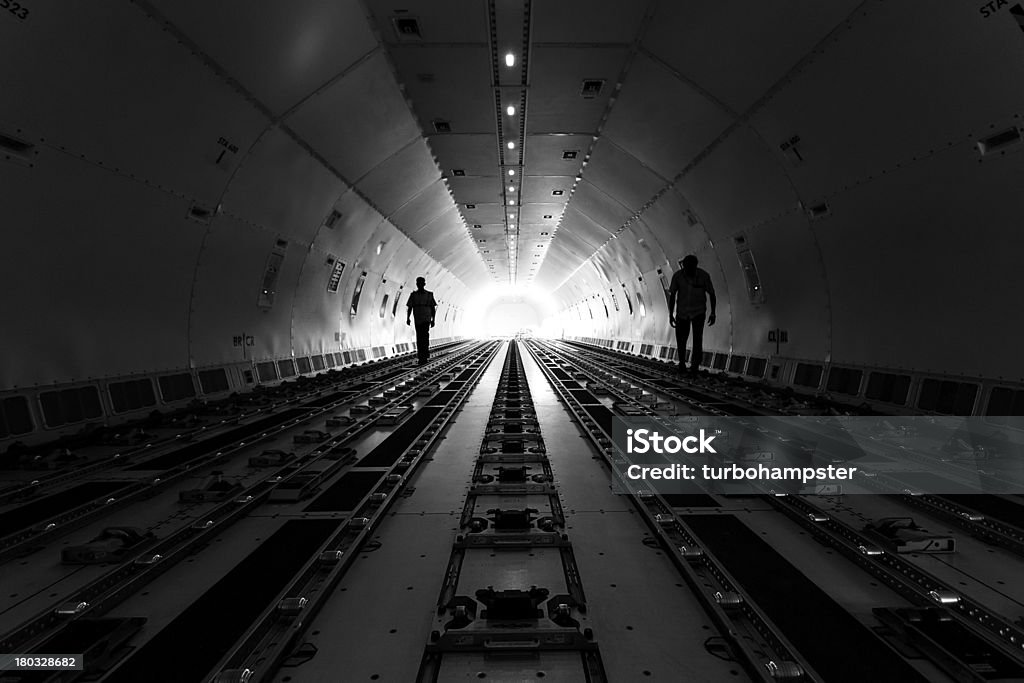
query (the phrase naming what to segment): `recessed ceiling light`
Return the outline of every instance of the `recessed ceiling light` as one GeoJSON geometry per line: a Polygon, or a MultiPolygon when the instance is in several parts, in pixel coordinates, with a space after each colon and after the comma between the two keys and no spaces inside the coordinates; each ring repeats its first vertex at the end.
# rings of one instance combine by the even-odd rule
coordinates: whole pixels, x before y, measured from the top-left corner
{"type": "Polygon", "coordinates": [[[506,110],[508,115],[512,117],[515,113],[515,107],[511,105],[509,105],[506,110]]]}
{"type": "Polygon", "coordinates": [[[552,191],[552,195],[555,196],[560,196],[564,194],[564,190],[558,189],[552,191]]]}
{"type": "Polygon", "coordinates": [[[477,205],[473,204],[466,204],[466,208],[469,209],[475,209],[477,205]]]}
{"type": "Polygon", "coordinates": [[[508,175],[510,176],[514,176],[515,174],[515,170],[513,169],[509,169],[508,171],[508,175]]]}
{"type": "Polygon", "coordinates": [[[453,173],[454,176],[465,176],[465,170],[463,169],[453,169],[452,173],[453,173]]]}
{"type": "Polygon", "coordinates": [[[515,55],[510,52],[505,55],[505,63],[507,67],[513,67],[515,63],[515,55]]]}
{"type": "Polygon", "coordinates": [[[515,204],[515,200],[514,199],[510,199],[508,203],[510,204],[508,205],[513,205],[515,204]]]}
{"type": "Polygon", "coordinates": [[[508,149],[514,149],[515,147],[515,142],[511,141],[510,140],[507,144],[508,149]]]}
{"type": "Polygon", "coordinates": [[[552,215],[548,214],[547,214],[542,217],[545,219],[552,219],[553,217],[552,215]]]}
{"type": "Polygon", "coordinates": [[[509,186],[508,190],[510,191],[508,192],[514,192],[515,190],[514,186],[509,186]]]}

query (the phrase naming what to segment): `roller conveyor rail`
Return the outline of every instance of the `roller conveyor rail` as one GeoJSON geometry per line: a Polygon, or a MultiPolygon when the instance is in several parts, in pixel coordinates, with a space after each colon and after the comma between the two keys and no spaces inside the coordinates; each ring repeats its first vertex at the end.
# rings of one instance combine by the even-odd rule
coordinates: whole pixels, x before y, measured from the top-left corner
{"type": "MultiPolygon", "coordinates": [[[[198,470],[211,466],[234,455],[242,448],[294,428],[308,421],[334,411],[367,395],[379,392],[379,386],[371,386],[357,392],[340,392],[347,394],[327,403],[321,399],[308,402],[306,407],[289,408],[270,418],[276,423],[250,436],[246,435],[225,443],[218,439],[211,439],[209,451],[203,448],[204,440],[185,447],[190,450],[199,447],[198,452],[166,469],[154,464],[152,474],[134,481],[126,481],[96,497],[84,501],[71,508],[40,520],[0,538],[0,561],[14,557],[30,548],[69,532],[92,520],[133,502],[150,496],[198,470]]],[[[447,354],[434,365],[394,375],[390,378],[400,382],[400,377],[415,377],[416,390],[405,391],[366,413],[360,425],[368,425],[384,415],[390,408],[415,395],[421,386],[433,383],[439,373],[423,375],[424,370],[443,370],[476,346],[469,345],[447,354]]],[[[175,456],[175,452],[147,454],[145,461],[130,463],[116,457],[103,463],[105,469],[127,466],[132,470],[148,469],[148,463],[175,456]]],[[[73,476],[77,479],[93,474],[94,470],[85,470],[73,476]]],[[[48,502],[48,498],[40,498],[30,504],[42,506],[48,502]]],[[[350,427],[342,436],[350,436],[356,433],[350,427]]],[[[64,477],[65,482],[73,477],[69,474],[64,477]]]]}
{"type": "MultiPolygon", "coordinates": [[[[831,519],[805,497],[792,495],[768,495],[764,499],[786,513],[824,543],[842,549],[844,555],[921,608],[947,611],[963,630],[962,639],[989,653],[984,665],[1009,670],[1020,670],[1024,637],[1020,627],[973,600],[968,599],[947,583],[936,578],[920,567],[874,545],[868,537],[846,525],[831,519]]],[[[750,599],[713,558],[707,547],[701,547],[698,536],[660,495],[648,492],[638,495],[637,503],[649,510],[645,517],[669,548],[679,551],[674,557],[691,566],[714,567],[711,573],[727,589],[715,597],[719,603],[731,603],[733,612],[751,613],[750,599]]],[[[595,411],[579,403],[580,392],[563,388],[560,393],[568,405],[576,404],[573,411],[582,425],[591,432],[593,441],[607,458],[613,457],[608,444],[611,435],[601,427],[610,421],[593,419],[595,411]]],[[[530,348],[555,385],[577,383],[565,371],[569,366],[556,359],[565,357],[555,345],[531,343],[530,348]],[[561,379],[553,373],[559,369],[563,372],[561,379]]],[[[958,676],[971,667],[971,645],[962,644],[959,653],[932,645],[929,651],[950,675],[958,676]]],[[[804,669],[803,677],[816,678],[807,664],[799,659],[799,654],[789,650],[794,659],[782,663],[796,675],[797,668],[804,669]]],[[[633,403],[632,414],[655,416],[656,412],[627,395],[620,400],[633,403]]],[[[965,527],[974,530],[986,521],[982,515],[958,515],[965,527]]],[[[882,622],[892,625],[894,610],[876,609],[882,622]]],[[[908,504],[918,503],[920,495],[901,497],[908,504]]],[[[754,610],[754,620],[761,615],[754,610]]],[[[609,393],[616,393],[613,385],[609,393]]]]}
{"type": "MultiPolygon", "coordinates": [[[[304,471],[324,462],[328,463],[340,453],[348,455],[348,443],[376,425],[380,410],[350,423],[347,428],[324,441],[299,451],[289,463],[266,474],[252,485],[204,513],[199,521],[188,523],[147,548],[145,552],[119,565],[0,638],[0,650],[7,652],[30,651],[59,636],[60,632],[78,620],[98,618],[185,558],[190,557],[231,525],[262,506],[279,486],[302,476],[304,471]],[[68,605],[74,606],[69,614],[68,605]]],[[[422,383],[434,383],[436,375],[447,371],[453,364],[486,357],[494,352],[494,343],[471,346],[467,353],[458,353],[431,369],[421,370],[422,383]]],[[[396,403],[417,392],[420,382],[409,383],[409,389],[395,398],[396,403]]],[[[409,467],[410,462],[396,464],[396,472],[409,467]]],[[[330,465],[337,469],[346,461],[336,461],[330,465]]],[[[384,477],[384,485],[390,484],[384,477]]]]}
{"type": "MultiPolygon", "coordinates": [[[[743,596],[738,585],[709,553],[702,550],[692,534],[687,534],[682,524],[677,527],[680,533],[672,538],[663,527],[663,515],[671,515],[671,507],[664,505],[652,509],[648,502],[656,499],[656,494],[646,494],[643,498],[635,497],[633,501],[650,528],[665,546],[668,555],[723,635],[746,672],[753,680],[772,681],[784,674],[787,679],[824,680],[814,674],[809,664],[801,660],[796,650],[750,599],[743,596]]],[[[579,383],[565,373],[557,374],[559,362],[548,348],[529,341],[527,347],[563,402],[583,428],[585,433],[608,463],[613,456],[610,430],[603,427],[572,393],[571,385],[579,383]]]]}
{"type": "MultiPolygon", "coordinates": [[[[196,438],[211,439],[240,426],[246,426],[243,421],[290,405],[307,401],[313,406],[324,407],[332,395],[351,391],[344,399],[351,401],[373,391],[373,386],[357,392],[358,386],[395,376],[395,370],[410,361],[408,353],[384,361],[358,368],[348,368],[336,373],[330,371],[310,378],[300,377],[305,383],[294,385],[285,383],[266,389],[261,385],[252,392],[209,402],[200,402],[160,416],[179,426],[173,435],[146,437],[143,444],[118,448],[108,457],[86,464],[79,463],[31,479],[27,484],[10,486],[0,491],[0,505],[36,497],[43,490],[109,469],[125,466],[137,456],[153,454],[160,448],[185,443],[201,445],[203,441],[195,442],[196,438]],[[211,423],[195,426],[188,421],[201,415],[218,415],[234,406],[257,406],[250,412],[240,412],[211,423]]],[[[86,435],[32,447],[31,452],[71,446],[88,441],[86,435]]],[[[469,346],[472,342],[458,341],[439,346],[434,353],[445,355],[469,346]]],[[[148,419],[117,426],[118,431],[144,430],[149,423],[148,419]]],[[[415,371],[399,372],[399,377],[410,376],[415,371]]]]}
{"type": "Polygon", "coordinates": [[[416,681],[434,683],[445,670],[448,680],[458,677],[459,665],[475,654],[523,661],[544,671],[554,665],[545,658],[570,656],[563,664],[589,683],[603,683],[608,680],[592,628],[588,627],[587,600],[541,433],[533,416],[533,403],[517,343],[510,344],[460,520],[459,527],[437,603],[435,620],[416,681]],[[482,569],[502,575],[544,576],[552,583],[497,590],[491,585],[477,585],[482,569]],[[515,507],[502,507],[515,500],[515,507]]]}
{"type": "Polygon", "coordinates": [[[432,447],[498,351],[500,344],[490,342],[469,357],[467,366],[460,375],[461,385],[456,389],[438,393],[431,404],[420,410],[438,409],[424,427],[399,444],[387,447],[387,454],[391,462],[378,487],[362,500],[350,519],[319,548],[296,575],[213,668],[207,679],[222,683],[237,681],[269,681],[281,663],[289,654],[355,557],[358,549],[370,536],[404,488],[409,477],[432,447]]]}

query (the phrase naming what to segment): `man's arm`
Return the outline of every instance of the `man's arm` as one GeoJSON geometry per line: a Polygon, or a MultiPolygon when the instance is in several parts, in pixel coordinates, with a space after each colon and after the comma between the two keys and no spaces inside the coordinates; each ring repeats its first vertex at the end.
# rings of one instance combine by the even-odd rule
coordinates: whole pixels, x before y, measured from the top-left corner
{"type": "Polygon", "coordinates": [[[710,314],[708,320],[708,325],[710,326],[714,324],[716,320],[716,296],[710,276],[707,276],[706,292],[709,298],[710,306],[710,314]]]}
{"type": "Polygon", "coordinates": [[[668,302],[670,326],[675,327],[676,323],[674,314],[675,310],[675,305],[678,292],[677,278],[677,274],[674,274],[671,279],[669,291],[669,302],[668,302]]]}
{"type": "Polygon", "coordinates": [[[437,305],[432,293],[430,296],[430,326],[434,328],[435,320],[437,305]]]}
{"type": "Polygon", "coordinates": [[[413,295],[411,292],[407,301],[407,317],[406,324],[410,326],[410,319],[412,314],[413,304],[413,295]]]}

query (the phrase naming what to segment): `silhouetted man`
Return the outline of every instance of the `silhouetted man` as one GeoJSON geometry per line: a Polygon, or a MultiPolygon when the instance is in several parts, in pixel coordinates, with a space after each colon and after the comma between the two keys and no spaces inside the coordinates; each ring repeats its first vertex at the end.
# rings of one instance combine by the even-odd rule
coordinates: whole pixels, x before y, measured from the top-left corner
{"type": "Polygon", "coordinates": [[[429,358],[429,329],[435,326],[435,316],[437,305],[432,292],[425,289],[425,281],[424,277],[418,277],[416,281],[417,289],[410,293],[407,304],[407,325],[410,325],[410,317],[415,319],[418,358],[420,366],[426,364],[429,358]]]}
{"type": "Polygon", "coordinates": [[[682,269],[674,273],[670,284],[669,299],[670,325],[675,328],[680,365],[679,372],[683,372],[685,368],[685,349],[691,326],[693,331],[693,342],[690,373],[697,373],[703,354],[703,328],[706,319],[708,327],[715,323],[716,296],[709,274],[698,266],[698,258],[690,253],[682,260],[682,269]],[[706,298],[710,300],[710,316],[707,315],[706,298]]]}

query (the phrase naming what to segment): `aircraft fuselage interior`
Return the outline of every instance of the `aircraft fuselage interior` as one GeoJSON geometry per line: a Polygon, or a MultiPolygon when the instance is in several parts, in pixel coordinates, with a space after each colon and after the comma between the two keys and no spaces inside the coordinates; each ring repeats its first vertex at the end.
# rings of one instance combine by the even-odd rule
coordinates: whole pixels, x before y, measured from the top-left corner
{"type": "Polygon", "coordinates": [[[1024,229],[1024,5],[1013,0],[922,3],[909,0],[65,0],[0,0],[0,308],[0,682],[249,683],[663,682],[1024,683],[1024,229]]]}

